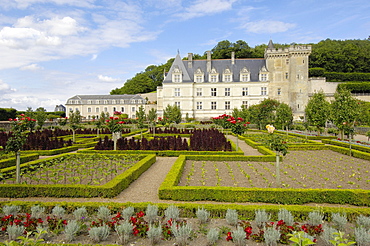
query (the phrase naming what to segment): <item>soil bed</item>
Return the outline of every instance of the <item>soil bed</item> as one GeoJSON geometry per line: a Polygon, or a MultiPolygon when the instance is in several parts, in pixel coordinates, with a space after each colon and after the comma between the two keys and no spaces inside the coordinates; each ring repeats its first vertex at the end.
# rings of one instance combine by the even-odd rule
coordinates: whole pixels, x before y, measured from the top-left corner
{"type": "MultiPolygon", "coordinates": [[[[330,189],[370,189],[370,174],[368,169],[370,161],[348,156],[327,150],[313,151],[290,151],[280,164],[280,177],[282,188],[302,188],[317,189],[321,188],[330,189]]],[[[180,186],[219,186],[256,188],[263,188],[276,187],[275,162],[265,162],[217,161],[189,161],[186,162],[182,177],[179,183],[180,186]]]]}

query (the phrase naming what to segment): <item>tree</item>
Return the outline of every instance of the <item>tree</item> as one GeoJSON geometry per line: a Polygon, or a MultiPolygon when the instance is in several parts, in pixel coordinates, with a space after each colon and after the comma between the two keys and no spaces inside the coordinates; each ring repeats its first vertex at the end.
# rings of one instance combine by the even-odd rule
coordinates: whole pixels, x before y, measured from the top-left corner
{"type": "Polygon", "coordinates": [[[41,130],[47,118],[47,116],[46,109],[42,107],[38,107],[40,108],[37,108],[35,112],[35,116],[39,130],[40,128],[41,130]]]}
{"type": "Polygon", "coordinates": [[[326,99],[323,91],[319,91],[319,92],[313,94],[313,95],[309,100],[305,109],[305,113],[306,121],[311,125],[316,127],[317,129],[318,135],[320,135],[322,126],[323,127],[325,127],[325,125],[329,118],[330,104],[326,99]]]}
{"type": "Polygon", "coordinates": [[[157,113],[155,109],[153,108],[151,108],[148,113],[147,115],[147,119],[152,127],[153,131],[153,137],[155,134],[155,129],[156,125],[157,113]]]}
{"type": "Polygon", "coordinates": [[[276,112],[276,122],[283,130],[285,127],[288,132],[288,127],[292,124],[293,120],[293,114],[292,110],[290,106],[284,103],[282,103],[277,107],[276,112]]]}
{"type": "Polygon", "coordinates": [[[75,112],[70,112],[69,115],[70,126],[72,130],[73,135],[73,139],[72,140],[74,144],[75,142],[75,131],[80,128],[82,127],[80,126],[81,120],[81,116],[80,111],[76,110],[75,112]]]}
{"type": "Polygon", "coordinates": [[[25,116],[24,114],[21,114],[19,119],[15,118],[15,119],[10,118],[9,121],[11,122],[12,126],[12,136],[7,140],[5,151],[8,152],[14,152],[16,156],[16,183],[19,184],[20,182],[20,152],[22,149],[26,141],[27,135],[26,136],[26,131],[29,127],[29,122],[31,121],[35,121],[35,120],[25,116]]]}
{"type": "Polygon", "coordinates": [[[357,120],[359,116],[359,104],[358,100],[354,98],[348,90],[341,90],[336,92],[334,96],[334,100],[331,104],[331,117],[333,122],[341,132],[342,139],[344,135],[344,132],[348,133],[348,134],[351,139],[351,134],[353,134],[354,129],[354,125],[357,120]]]}
{"type": "Polygon", "coordinates": [[[259,108],[258,114],[257,121],[260,129],[263,129],[263,126],[274,123],[276,118],[276,110],[280,103],[276,100],[272,99],[264,99],[259,105],[258,110],[259,108]]]}
{"type": "MultiPolygon", "coordinates": [[[[136,112],[137,123],[138,127],[140,130],[144,128],[144,122],[146,119],[145,109],[144,109],[143,105],[141,105],[136,112]]],[[[142,131],[140,131],[140,135],[142,139],[142,131]]]]}
{"type": "Polygon", "coordinates": [[[0,108],[0,121],[6,121],[6,120],[15,118],[17,114],[17,110],[12,108],[0,108]]]}
{"type": "Polygon", "coordinates": [[[177,105],[167,105],[167,106],[164,111],[163,116],[166,121],[170,123],[180,123],[182,119],[182,115],[181,110],[177,105]]]}
{"type": "Polygon", "coordinates": [[[122,127],[125,122],[120,119],[119,115],[121,115],[121,112],[115,112],[115,115],[114,115],[110,117],[106,121],[106,127],[111,131],[114,144],[114,148],[112,149],[116,150],[117,142],[118,138],[121,138],[121,135],[122,127]]]}
{"type": "Polygon", "coordinates": [[[99,137],[99,131],[105,128],[105,121],[109,118],[109,114],[108,112],[104,113],[106,112],[101,112],[100,117],[98,119],[94,119],[93,123],[96,125],[97,131],[97,137],[99,137]]]}
{"type": "MultiPolygon", "coordinates": [[[[33,119],[37,118],[36,117],[35,111],[34,113],[31,107],[28,107],[25,113],[25,116],[33,119]]],[[[36,122],[38,121],[30,121],[28,124],[29,130],[32,132],[34,129],[36,125],[36,122]]]]}

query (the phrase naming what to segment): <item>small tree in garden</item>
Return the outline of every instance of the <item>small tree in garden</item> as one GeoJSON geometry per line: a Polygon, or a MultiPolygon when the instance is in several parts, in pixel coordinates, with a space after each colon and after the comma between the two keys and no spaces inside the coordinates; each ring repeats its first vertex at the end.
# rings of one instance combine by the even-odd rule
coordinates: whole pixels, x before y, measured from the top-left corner
{"type": "Polygon", "coordinates": [[[305,109],[306,121],[311,125],[315,126],[317,129],[318,135],[320,135],[322,126],[323,127],[325,127],[325,125],[329,118],[330,104],[325,98],[323,91],[318,91],[320,92],[314,93],[314,94],[310,99],[305,109]]]}
{"type": "Polygon", "coordinates": [[[26,131],[29,127],[29,122],[35,122],[36,120],[25,116],[24,114],[20,114],[21,118],[19,119],[9,119],[9,120],[12,124],[12,136],[7,140],[5,151],[8,152],[14,152],[16,156],[16,183],[19,184],[20,182],[20,152],[22,148],[26,141],[27,136],[26,135],[26,131]]]}
{"type": "Polygon", "coordinates": [[[341,89],[341,90],[336,92],[334,96],[335,100],[331,104],[331,117],[334,123],[338,128],[341,132],[341,138],[345,137],[344,136],[344,132],[349,133],[350,140],[354,130],[355,122],[359,116],[359,104],[358,100],[353,97],[350,91],[341,89]]]}
{"type": "Polygon", "coordinates": [[[136,112],[137,124],[137,125],[140,130],[140,135],[142,140],[142,131],[141,131],[144,127],[144,121],[146,120],[146,116],[145,111],[143,105],[141,105],[136,112]]]}
{"type": "Polygon", "coordinates": [[[42,128],[47,118],[46,109],[42,107],[40,107],[36,109],[35,113],[35,117],[37,121],[37,124],[39,129],[43,129],[42,128]]]}
{"type": "MultiPolygon", "coordinates": [[[[106,120],[106,126],[112,133],[112,137],[114,144],[114,150],[117,150],[117,139],[121,137],[121,136],[118,135],[121,133],[122,129],[122,124],[126,123],[120,119],[117,114],[113,116],[106,120]]],[[[117,113],[119,112],[114,112],[117,113]]]]}
{"type": "Polygon", "coordinates": [[[156,124],[157,114],[155,109],[153,108],[151,108],[148,113],[147,118],[147,119],[149,122],[153,130],[153,137],[155,134],[155,130],[156,124]]]}
{"type": "Polygon", "coordinates": [[[109,117],[109,113],[101,112],[100,117],[98,119],[94,119],[93,122],[95,125],[97,129],[97,137],[99,137],[99,131],[105,128],[105,122],[109,117]]]}
{"type": "Polygon", "coordinates": [[[280,125],[282,128],[283,129],[285,128],[288,133],[288,127],[292,124],[293,120],[293,114],[292,110],[290,106],[284,103],[282,103],[277,107],[276,114],[276,123],[280,125]]]}
{"type": "Polygon", "coordinates": [[[70,126],[72,130],[73,136],[73,140],[72,138],[73,144],[75,141],[75,131],[80,128],[81,128],[80,124],[81,122],[81,118],[82,118],[80,113],[77,109],[75,112],[70,112],[69,116],[70,126]]]}
{"type": "Polygon", "coordinates": [[[244,133],[247,129],[250,122],[245,122],[243,118],[237,117],[239,118],[235,119],[230,118],[231,120],[228,119],[231,125],[231,129],[232,133],[236,135],[236,151],[240,150],[239,149],[238,144],[238,139],[239,135],[245,134],[244,133]]]}
{"type": "Polygon", "coordinates": [[[266,128],[268,132],[268,136],[266,139],[265,144],[272,150],[276,152],[276,180],[278,188],[280,185],[280,165],[279,167],[280,159],[280,155],[281,155],[285,156],[287,153],[288,147],[282,136],[275,134],[274,133],[275,127],[272,125],[266,125],[266,128]]]}
{"type": "MultiPolygon", "coordinates": [[[[28,107],[25,113],[25,116],[31,118],[31,119],[35,119],[35,111],[34,113],[31,107],[28,107]]],[[[34,130],[36,125],[36,121],[30,121],[29,123],[28,121],[28,126],[31,133],[34,130]]]]}
{"type": "Polygon", "coordinates": [[[180,123],[182,119],[182,115],[181,110],[177,105],[166,105],[168,106],[164,109],[163,118],[167,120],[166,121],[170,123],[170,124],[173,123],[179,124],[180,123]]]}

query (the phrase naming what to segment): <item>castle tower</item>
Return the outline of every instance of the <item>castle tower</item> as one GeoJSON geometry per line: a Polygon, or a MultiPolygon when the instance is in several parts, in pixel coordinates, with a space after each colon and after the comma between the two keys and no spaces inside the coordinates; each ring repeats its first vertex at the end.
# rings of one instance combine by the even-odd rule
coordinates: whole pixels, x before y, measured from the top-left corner
{"type": "Polygon", "coordinates": [[[311,52],[311,46],[307,45],[308,46],[293,45],[288,48],[282,49],[276,49],[271,41],[271,39],[265,52],[266,67],[270,74],[269,79],[269,98],[274,99],[287,104],[291,107],[296,118],[304,115],[304,110],[308,100],[308,58],[311,52]]]}

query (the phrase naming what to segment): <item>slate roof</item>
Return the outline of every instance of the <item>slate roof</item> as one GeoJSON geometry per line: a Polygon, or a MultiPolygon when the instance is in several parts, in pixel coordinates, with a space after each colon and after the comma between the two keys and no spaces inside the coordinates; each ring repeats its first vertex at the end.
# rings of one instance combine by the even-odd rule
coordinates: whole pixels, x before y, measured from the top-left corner
{"type": "MultiPolygon", "coordinates": [[[[259,73],[262,67],[266,65],[265,59],[260,59],[257,58],[253,59],[235,59],[233,65],[231,59],[215,59],[211,60],[211,69],[215,68],[220,75],[219,81],[221,81],[221,77],[225,69],[229,68],[233,75],[232,82],[240,82],[240,73],[243,68],[246,67],[250,73],[250,82],[259,81],[259,73]]],[[[204,74],[204,82],[207,83],[208,82],[209,74],[207,71],[207,60],[193,60],[191,69],[188,66],[188,60],[181,60],[180,56],[177,55],[172,65],[170,70],[165,78],[163,82],[166,83],[172,83],[172,72],[177,65],[183,72],[182,82],[187,83],[194,82],[194,73],[199,67],[204,74]]]]}
{"type": "Polygon", "coordinates": [[[88,100],[122,100],[120,99],[127,100],[133,100],[131,99],[138,100],[145,100],[140,95],[134,94],[136,95],[127,94],[124,94],[120,95],[76,95],[68,99],[66,104],[68,104],[69,100],[79,100],[83,103],[81,104],[86,104],[88,100]]]}

